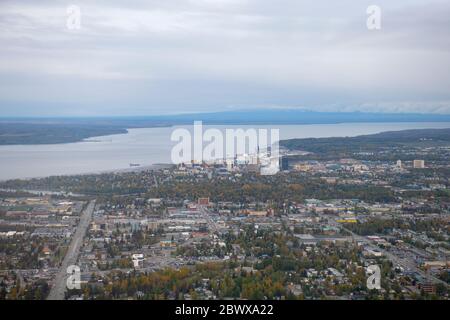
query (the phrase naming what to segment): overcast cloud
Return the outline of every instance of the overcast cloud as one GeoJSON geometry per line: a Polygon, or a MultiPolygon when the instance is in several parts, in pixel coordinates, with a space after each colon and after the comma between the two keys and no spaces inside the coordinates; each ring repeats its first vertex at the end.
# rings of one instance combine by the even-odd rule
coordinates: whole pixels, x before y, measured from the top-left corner
{"type": "Polygon", "coordinates": [[[377,1],[355,0],[324,1],[284,0],[185,0],[123,1],[114,0],[94,1],[3,1],[0,5],[0,116],[129,115],[143,115],[274,107],[334,111],[366,111],[450,113],[450,1],[382,0],[377,1]],[[369,31],[366,26],[366,8],[374,3],[382,8],[381,30],[369,31]],[[66,27],[68,5],[77,5],[81,10],[81,30],[71,30],[66,27]]]}

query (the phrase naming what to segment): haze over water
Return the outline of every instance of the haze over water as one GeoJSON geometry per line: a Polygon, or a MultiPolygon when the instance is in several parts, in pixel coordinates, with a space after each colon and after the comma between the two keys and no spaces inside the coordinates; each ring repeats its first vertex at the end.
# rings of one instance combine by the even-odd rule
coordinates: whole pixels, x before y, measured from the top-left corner
{"type": "MultiPolygon", "coordinates": [[[[174,127],[132,129],[126,134],[121,134],[90,138],[84,141],[75,143],[44,145],[28,145],[0,146],[0,180],[20,178],[45,177],[45,176],[103,172],[130,168],[130,163],[136,163],[145,166],[162,163],[171,163],[171,148],[177,143],[170,140],[170,136],[174,129],[181,126],[174,127]]],[[[263,125],[259,126],[247,125],[227,125],[203,126],[203,130],[210,128],[217,128],[221,130],[241,128],[245,129],[254,128],[280,129],[280,139],[334,137],[354,136],[377,133],[387,131],[396,131],[410,129],[441,128],[450,128],[450,122],[434,123],[352,123],[300,125],[263,125]]],[[[182,126],[191,130],[190,126],[182,126]]]]}

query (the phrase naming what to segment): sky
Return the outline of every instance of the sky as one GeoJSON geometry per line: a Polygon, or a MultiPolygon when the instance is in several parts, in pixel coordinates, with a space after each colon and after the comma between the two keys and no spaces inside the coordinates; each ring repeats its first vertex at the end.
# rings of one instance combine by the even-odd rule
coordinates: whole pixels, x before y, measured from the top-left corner
{"type": "Polygon", "coordinates": [[[122,1],[116,0],[18,1],[0,0],[0,116],[91,116],[150,115],[238,110],[242,109],[297,108],[318,111],[343,111],[450,113],[450,1],[424,0],[314,0],[150,0],[122,1]],[[380,30],[369,30],[366,23],[369,16],[366,11],[369,5],[377,5],[381,9],[380,30]],[[75,5],[80,11],[80,28],[76,28],[73,12],[67,9],[75,5]]]}

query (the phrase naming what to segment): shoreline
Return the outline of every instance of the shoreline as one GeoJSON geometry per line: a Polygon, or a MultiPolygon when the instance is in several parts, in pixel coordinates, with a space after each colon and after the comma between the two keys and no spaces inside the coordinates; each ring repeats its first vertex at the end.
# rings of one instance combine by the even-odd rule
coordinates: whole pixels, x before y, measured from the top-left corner
{"type": "MultiPolygon", "coordinates": [[[[185,126],[192,126],[195,120],[194,115],[190,114],[191,119],[172,120],[168,119],[157,120],[144,118],[140,119],[115,119],[105,123],[94,118],[83,121],[64,119],[55,119],[49,122],[42,119],[21,119],[9,120],[0,118],[0,146],[30,146],[61,145],[85,142],[103,142],[99,138],[127,134],[133,129],[152,129],[185,126]],[[16,138],[23,141],[17,142],[16,138]]],[[[204,126],[252,126],[256,127],[263,126],[303,126],[326,125],[340,125],[347,124],[351,125],[409,123],[450,123],[450,115],[443,115],[439,118],[425,114],[423,119],[415,117],[408,119],[411,114],[405,114],[405,118],[369,119],[330,119],[326,120],[310,119],[265,119],[249,121],[238,119],[223,119],[219,120],[203,119],[200,113],[197,121],[202,121],[204,126]]]]}
{"type": "MultiPolygon", "coordinates": [[[[173,167],[173,164],[163,163],[154,163],[156,164],[142,166],[138,167],[118,169],[106,170],[94,171],[81,173],[69,174],[60,174],[41,176],[35,177],[31,177],[7,179],[0,179],[0,183],[14,180],[18,180],[27,181],[35,179],[43,179],[53,177],[65,177],[76,176],[97,175],[115,173],[137,172],[142,171],[155,171],[173,167]]],[[[11,189],[10,191],[43,192],[53,192],[50,190],[37,190],[15,189],[11,189]]],[[[4,189],[0,188],[0,191],[7,191],[9,190],[4,189]]]]}
{"type": "MultiPolygon", "coordinates": [[[[20,146],[0,146],[0,163],[4,172],[0,182],[15,180],[23,180],[40,179],[53,176],[69,176],[99,174],[115,172],[132,172],[148,170],[156,170],[166,167],[170,167],[170,143],[161,144],[162,139],[171,139],[166,126],[160,129],[167,131],[160,135],[155,135],[154,142],[148,141],[152,136],[148,132],[144,135],[141,133],[130,138],[106,143],[107,148],[98,150],[97,142],[92,143],[88,148],[78,143],[65,144],[61,149],[61,144],[53,144],[51,148],[42,145],[34,146],[30,145],[20,146]],[[119,154],[127,154],[122,159],[119,166],[114,166],[116,161],[108,161],[119,154]],[[93,166],[77,167],[77,161],[88,161],[93,166]],[[141,166],[127,167],[131,163],[143,164],[141,166]],[[41,166],[44,161],[50,161],[41,166]],[[106,165],[102,166],[104,160],[106,165]],[[54,165],[49,167],[48,163],[54,165]]],[[[319,138],[324,138],[324,131],[328,137],[334,137],[338,138],[363,136],[386,132],[399,132],[409,130],[425,130],[429,129],[440,130],[450,129],[450,123],[409,123],[405,125],[397,125],[393,123],[380,123],[341,125],[287,125],[285,129],[287,133],[283,138],[281,134],[280,142],[291,140],[304,139],[308,136],[319,138]]],[[[143,128],[129,128],[133,130],[148,130],[143,128]]],[[[131,135],[128,133],[120,136],[131,135]]]]}

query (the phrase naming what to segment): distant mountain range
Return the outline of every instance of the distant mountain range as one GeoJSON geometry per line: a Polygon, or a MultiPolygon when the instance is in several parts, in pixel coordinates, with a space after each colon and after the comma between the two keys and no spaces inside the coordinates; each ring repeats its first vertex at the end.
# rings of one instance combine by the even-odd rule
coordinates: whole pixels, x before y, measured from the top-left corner
{"type": "Polygon", "coordinates": [[[67,123],[78,124],[92,124],[125,127],[136,127],[152,125],[192,124],[193,121],[202,121],[208,124],[321,124],[367,122],[450,122],[450,114],[394,113],[345,112],[320,112],[303,110],[285,109],[264,109],[262,110],[248,110],[202,113],[194,113],[171,115],[149,116],[121,116],[113,117],[109,116],[93,117],[21,117],[0,118],[0,125],[7,122],[20,123],[55,124],[67,123]]]}
{"type": "Polygon", "coordinates": [[[267,110],[233,111],[210,113],[185,114],[165,116],[145,117],[143,119],[161,122],[176,123],[191,123],[194,121],[202,121],[207,124],[327,124],[344,123],[367,122],[445,122],[450,121],[450,115],[434,114],[400,113],[377,113],[355,112],[321,112],[286,109],[271,109],[267,110]]]}

